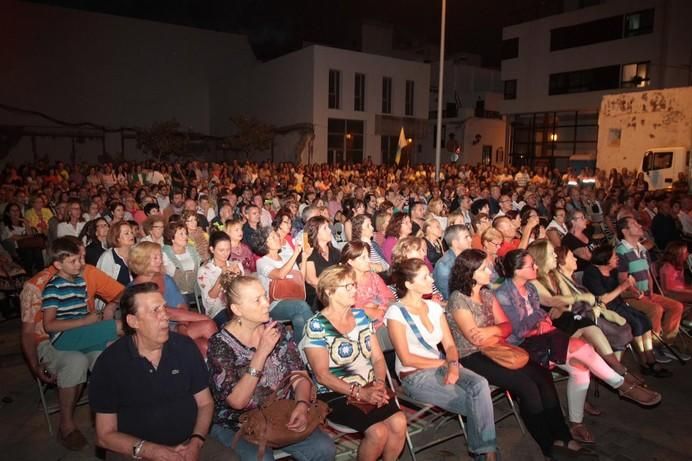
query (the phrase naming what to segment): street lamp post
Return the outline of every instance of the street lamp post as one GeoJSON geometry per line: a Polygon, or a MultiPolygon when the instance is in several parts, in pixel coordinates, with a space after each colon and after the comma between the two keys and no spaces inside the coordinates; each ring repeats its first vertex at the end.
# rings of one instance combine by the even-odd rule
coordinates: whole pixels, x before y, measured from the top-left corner
{"type": "Polygon", "coordinates": [[[435,177],[438,182],[440,179],[440,163],[442,139],[441,140],[442,130],[442,112],[443,94],[444,72],[445,38],[446,0],[442,0],[440,39],[440,50],[439,65],[438,88],[437,116],[436,135],[435,164],[435,177]]]}

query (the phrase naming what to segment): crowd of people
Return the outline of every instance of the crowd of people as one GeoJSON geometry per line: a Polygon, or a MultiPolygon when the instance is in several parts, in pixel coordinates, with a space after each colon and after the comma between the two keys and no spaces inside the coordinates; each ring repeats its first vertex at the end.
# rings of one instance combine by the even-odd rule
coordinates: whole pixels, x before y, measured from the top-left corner
{"type": "MultiPolygon", "coordinates": [[[[329,420],[361,432],[358,460],[397,460],[406,440],[407,422],[386,379],[391,366],[397,392],[467,418],[467,449],[475,460],[499,460],[490,385],[506,389],[517,399],[524,424],[546,459],[596,458],[587,445],[596,441],[583,416],[600,414],[586,396],[592,376],[616,391],[622,399],[650,409],[664,399],[653,380],[672,377],[670,362],[690,360],[687,308],[692,301],[687,244],[692,237],[692,198],[682,175],[669,191],[649,191],[643,176],[635,171],[581,171],[445,164],[436,179],[432,166],[258,164],[191,161],[186,163],[124,163],[85,168],[60,163],[5,167],[2,173],[0,279],[4,293],[21,289],[22,347],[32,373],[43,382],[57,384],[60,404],[59,441],[75,451],[89,443],[74,422],[75,405],[88,380],[89,402],[96,415],[96,443],[121,459],[273,459],[272,450],[238,436],[247,412],[261,407],[288,377],[293,377],[287,398],[296,400],[286,430],[306,433],[314,394],[330,408],[329,420]],[[509,369],[487,351],[500,344],[528,356],[528,362],[509,369]],[[563,414],[552,376],[559,370],[567,375],[567,415],[563,414]],[[621,361],[630,348],[639,366],[628,369],[621,361]]],[[[327,460],[335,457],[334,441],[318,427],[282,449],[297,460],[327,460]]]]}

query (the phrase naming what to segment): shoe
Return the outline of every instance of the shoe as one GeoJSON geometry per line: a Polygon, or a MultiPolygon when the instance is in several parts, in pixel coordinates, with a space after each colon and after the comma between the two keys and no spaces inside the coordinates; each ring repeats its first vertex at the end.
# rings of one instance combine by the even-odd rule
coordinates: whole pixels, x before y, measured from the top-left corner
{"type": "Polygon", "coordinates": [[[656,346],[658,347],[654,347],[652,352],[657,363],[665,364],[667,363],[671,363],[673,359],[663,352],[664,348],[660,346],[656,346]]]}
{"type": "Polygon", "coordinates": [[[564,446],[553,446],[551,452],[550,460],[558,461],[569,460],[598,460],[599,456],[592,450],[586,447],[582,447],[578,450],[572,450],[564,446]]]}
{"type": "Polygon", "coordinates": [[[672,377],[673,373],[660,365],[661,364],[656,363],[646,366],[641,366],[641,372],[643,375],[656,377],[657,378],[665,378],[672,377]]]}
{"type": "Polygon", "coordinates": [[[634,384],[624,384],[616,390],[621,398],[625,398],[631,400],[640,405],[646,407],[654,406],[660,403],[661,399],[661,395],[658,393],[634,384]]]}
{"type": "Polygon", "coordinates": [[[681,322],[681,327],[682,325],[685,329],[690,330],[692,329],[692,320],[688,319],[683,319],[681,322]]]}
{"type": "Polygon", "coordinates": [[[81,432],[77,429],[75,429],[66,436],[63,436],[61,432],[58,432],[58,439],[62,445],[66,448],[71,451],[79,451],[83,449],[88,443],[88,442],[81,432]]]}

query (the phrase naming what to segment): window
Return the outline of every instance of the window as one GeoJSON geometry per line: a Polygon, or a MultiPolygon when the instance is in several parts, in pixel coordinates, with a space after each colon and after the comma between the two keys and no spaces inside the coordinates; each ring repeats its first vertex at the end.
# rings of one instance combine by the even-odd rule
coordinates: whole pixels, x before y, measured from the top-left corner
{"type": "Polygon", "coordinates": [[[516,78],[511,80],[504,80],[504,100],[511,100],[516,99],[517,95],[517,82],[516,78]]]}
{"type": "Polygon", "coordinates": [[[649,85],[650,79],[648,75],[649,67],[649,61],[640,63],[624,64],[622,67],[621,88],[641,88],[649,85]]]}
{"type": "Polygon", "coordinates": [[[620,80],[620,66],[616,65],[603,67],[551,74],[549,80],[549,95],[555,95],[605,90],[619,88],[620,80]]]}
{"type": "Polygon", "coordinates": [[[359,73],[355,73],[354,94],[354,111],[365,111],[365,74],[359,73]]]}
{"type": "Polygon", "coordinates": [[[622,16],[614,16],[593,21],[554,29],[551,30],[550,41],[550,50],[554,51],[614,40],[622,38],[622,16]]]}
{"type": "Polygon", "coordinates": [[[643,170],[646,172],[654,170],[666,169],[672,167],[673,157],[673,152],[647,152],[643,164],[643,170]]]}
{"type": "Polygon", "coordinates": [[[382,113],[388,114],[391,113],[392,84],[392,77],[383,77],[382,82],[382,113]]]}
{"type": "Polygon", "coordinates": [[[654,20],[654,10],[652,9],[642,11],[629,14],[625,16],[624,23],[624,37],[629,37],[651,33],[653,32],[654,20]]]}
{"type": "Polygon", "coordinates": [[[340,94],[341,72],[337,70],[329,70],[329,87],[328,104],[328,108],[333,109],[340,109],[340,94]]]}
{"type": "Polygon", "coordinates": [[[410,116],[414,116],[414,94],[415,82],[410,80],[406,80],[405,107],[405,115],[410,116]]]}
{"type": "Polygon", "coordinates": [[[328,140],[327,161],[329,164],[340,163],[360,163],[363,161],[364,139],[364,122],[361,120],[338,119],[328,118],[328,140]]]}
{"type": "Polygon", "coordinates": [[[505,60],[509,59],[518,58],[518,52],[519,38],[512,38],[503,40],[501,48],[501,59],[505,60]]]}

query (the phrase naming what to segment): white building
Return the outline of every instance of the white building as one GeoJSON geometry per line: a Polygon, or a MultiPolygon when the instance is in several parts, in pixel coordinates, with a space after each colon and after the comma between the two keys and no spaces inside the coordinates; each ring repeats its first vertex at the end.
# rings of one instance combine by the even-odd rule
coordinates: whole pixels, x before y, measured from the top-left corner
{"type": "MultiPolygon", "coordinates": [[[[466,57],[445,60],[443,98],[442,141],[441,163],[451,160],[457,145],[461,153],[459,162],[474,165],[480,163],[487,164],[505,164],[505,153],[506,123],[500,112],[502,100],[502,83],[499,70],[468,63],[466,57]]],[[[431,66],[430,128],[424,143],[422,162],[434,162],[435,156],[439,63],[434,61],[431,66]]]]}
{"type": "Polygon", "coordinates": [[[657,89],[689,85],[692,75],[692,3],[687,0],[606,0],[592,6],[568,10],[579,2],[565,0],[565,13],[507,27],[503,31],[502,78],[504,82],[504,97],[502,112],[509,115],[508,146],[513,163],[566,167],[570,156],[576,154],[596,154],[598,135],[598,112],[602,95],[644,89],[657,89]]]}
{"type": "Polygon", "coordinates": [[[316,45],[312,45],[263,64],[254,71],[251,82],[253,101],[249,109],[257,117],[278,126],[295,124],[314,127],[314,138],[305,130],[302,134],[310,138],[300,153],[294,152],[295,136],[275,149],[275,161],[295,160],[297,155],[305,163],[359,162],[370,158],[376,163],[391,161],[396,150],[399,133],[402,126],[415,147],[424,136],[427,125],[429,89],[429,64],[316,45]]]}

